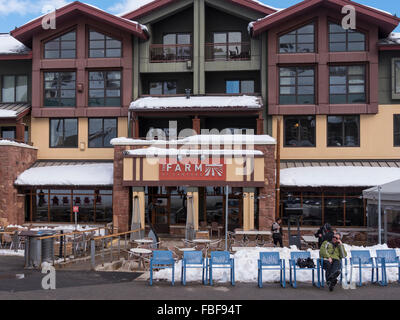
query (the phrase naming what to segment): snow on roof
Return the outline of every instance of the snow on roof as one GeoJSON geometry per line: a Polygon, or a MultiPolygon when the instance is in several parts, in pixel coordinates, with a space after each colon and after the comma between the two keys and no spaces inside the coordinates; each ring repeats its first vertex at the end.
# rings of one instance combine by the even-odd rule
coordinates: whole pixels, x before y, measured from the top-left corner
{"type": "Polygon", "coordinates": [[[309,187],[365,187],[374,186],[391,182],[400,178],[400,168],[372,167],[356,167],[350,166],[348,167],[342,166],[330,167],[308,167],[290,168],[281,170],[281,185],[284,186],[309,187]]]}
{"type": "Polygon", "coordinates": [[[0,118],[16,118],[17,116],[17,112],[12,110],[6,110],[0,109],[0,118]]]}
{"type": "Polygon", "coordinates": [[[37,149],[37,148],[31,146],[23,143],[19,143],[14,141],[8,140],[6,140],[0,139],[0,146],[9,146],[22,147],[26,148],[37,149]]]}
{"type": "Polygon", "coordinates": [[[245,96],[192,96],[188,99],[185,97],[151,97],[141,98],[131,103],[130,108],[132,110],[155,109],[180,108],[231,108],[235,107],[252,108],[261,108],[262,105],[259,97],[253,96],[245,96]]]}
{"type": "Polygon", "coordinates": [[[179,149],[169,148],[171,149],[152,147],[147,148],[126,151],[126,155],[147,156],[152,156],[156,157],[163,156],[196,156],[201,155],[224,156],[250,156],[263,155],[262,151],[254,150],[232,150],[224,149],[220,150],[198,149],[179,149]]]}
{"type": "Polygon", "coordinates": [[[0,34],[0,53],[1,55],[14,54],[25,54],[30,52],[30,49],[28,48],[23,44],[8,34],[0,34]]]}
{"type": "Polygon", "coordinates": [[[15,182],[16,185],[31,186],[109,186],[113,185],[113,163],[100,163],[96,164],[69,165],[53,166],[35,167],[27,170],[20,174],[15,182]]]}
{"type": "Polygon", "coordinates": [[[396,45],[400,44],[400,33],[391,33],[387,38],[379,40],[379,44],[387,44],[396,45]]]}
{"type": "Polygon", "coordinates": [[[155,145],[159,146],[164,145],[232,145],[247,145],[276,144],[276,140],[272,137],[268,135],[242,135],[238,134],[234,135],[226,134],[222,134],[218,135],[196,135],[177,140],[147,140],[124,138],[126,137],[116,138],[111,140],[111,145],[155,145]]]}

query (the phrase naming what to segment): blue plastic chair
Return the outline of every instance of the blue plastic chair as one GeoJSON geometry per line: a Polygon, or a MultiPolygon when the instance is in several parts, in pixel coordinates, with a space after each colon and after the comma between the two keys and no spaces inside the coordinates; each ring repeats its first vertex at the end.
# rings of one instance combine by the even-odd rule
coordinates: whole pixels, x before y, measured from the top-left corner
{"type": "Polygon", "coordinates": [[[351,253],[350,263],[351,267],[351,276],[353,268],[358,268],[359,270],[359,281],[358,286],[362,287],[362,269],[371,269],[371,282],[374,283],[374,271],[376,267],[374,260],[370,255],[370,254],[369,250],[352,250],[351,253]]]}
{"type": "Polygon", "coordinates": [[[378,281],[379,269],[380,267],[381,269],[382,280],[378,282],[384,286],[388,285],[386,268],[398,268],[398,283],[400,283],[400,260],[398,256],[396,255],[396,251],[393,249],[389,250],[376,250],[377,258],[376,257],[377,275],[377,279],[378,281]]]}
{"type": "Polygon", "coordinates": [[[213,251],[211,252],[211,256],[207,261],[207,265],[209,272],[209,281],[210,285],[213,285],[212,277],[212,273],[213,269],[230,269],[230,273],[231,283],[234,287],[235,283],[234,268],[234,259],[230,257],[230,253],[227,251],[213,251]]]}
{"type": "MultiPolygon", "coordinates": [[[[320,258],[320,262],[321,278],[321,287],[323,288],[325,285],[326,273],[323,267],[324,265],[324,259],[322,258],[320,258]]],[[[344,269],[346,272],[348,263],[347,264],[347,259],[343,259],[342,259],[341,267],[340,282],[341,284],[343,281],[343,273],[344,269]],[[343,260],[346,262],[343,265],[343,260]]],[[[346,282],[347,280],[347,273],[346,275],[346,282]]]]}
{"type": "Polygon", "coordinates": [[[291,252],[291,259],[289,260],[290,272],[290,283],[293,288],[297,288],[296,271],[297,270],[311,270],[312,272],[312,284],[317,287],[319,288],[320,286],[320,262],[318,258],[316,262],[317,266],[313,268],[300,268],[300,267],[296,265],[298,259],[306,259],[311,258],[311,253],[309,252],[291,252]],[[317,277],[318,281],[319,282],[315,283],[315,277],[314,272],[317,271],[317,277]]]}
{"type": "Polygon", "coordinates": [[[261,289],[263,285],[262,278],[262,271],[265,270],[280,270],[280,283],[283,288],[285,288],[286,284],[285,275],[285,262],[282,258],[281,260],[278,252],[260,252],[260,258],[258,261],[258,285],[261,289]]]}
{"type": "Polygon", "coordinates": [[[202,270],[202,280],[203,284],[206,284],[207,278],[205,279],[206,268],[205,259],[204,260],[202,251],[186,251],[183,256],[182,263],[181,279],[181,283],[186,286],[186,273],[187,269],[192,268],[201,268],[202,270]]]}
{"type": "Polygon", "coordinates": [[[153,256],[150,261],[150,285],[154,284],[153,283],[153,269],[164,269],[171,268],[172,270],[172,285],[174,285],[174,280],[175,260],[173,259],[173,255],[171,251],[166,251],[156,250],[158,251],[153,251],[153,256]]]}

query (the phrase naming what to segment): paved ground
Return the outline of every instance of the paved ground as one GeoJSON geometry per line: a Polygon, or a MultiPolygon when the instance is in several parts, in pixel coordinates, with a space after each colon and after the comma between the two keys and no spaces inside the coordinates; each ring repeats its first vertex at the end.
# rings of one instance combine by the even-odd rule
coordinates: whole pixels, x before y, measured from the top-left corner
{"type": "Polygon", "coordinates": [[[115,299],[150,300],[289,300],[296,299],[319,300],[329,299],[362,300],[376,299],[389,300],[400,299],[400,285],[392,284],[384,288],[377,285],[370,285],[354,290],[344,290],[339,286],[332,294],[326,289],[318,289],[306,284],[300,284],[298,289],[289,288],[284,289],[275,284],[266,284],[261,290],[254,284],[237,283],[235,287],[226,285],[206,286],[196,283],[183,287],[179,282],[173,287],[167,282],[158,282],[151,288],[146,281],[140,280],[141,273],[97,272],[92,272],[84,270],[58,270],[56,276],[56,290],[41,290],[41,282],[44,275],[37,271],[23,269],[23,257],[0,257],[0,300],[15,299],[61,299],[65,300],[72,299],[94,299],[111,300],[115,299]],[[24,279],[17,279],[15,274],[24,274],[24,279]]]}

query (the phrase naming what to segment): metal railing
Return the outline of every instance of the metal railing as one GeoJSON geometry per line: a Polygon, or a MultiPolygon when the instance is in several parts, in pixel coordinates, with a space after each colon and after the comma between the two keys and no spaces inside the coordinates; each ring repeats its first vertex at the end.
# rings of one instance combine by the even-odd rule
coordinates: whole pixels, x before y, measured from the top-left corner
{"type": "Polygon", "coordinates": [[[192,60],[193,55],[192,50],[192,44],[174,44],[170,45],[158,44],[151,44],[150,47],[150,63],[161,63],[182,62],[192,60]]]}
{"type": "Polygon", "coordinates": [[[234,61],[251,60],[251,52],[250,50],[251,46],[250,42],[240,42],[236,43],[205,43],[205,61],[234,61]]]}

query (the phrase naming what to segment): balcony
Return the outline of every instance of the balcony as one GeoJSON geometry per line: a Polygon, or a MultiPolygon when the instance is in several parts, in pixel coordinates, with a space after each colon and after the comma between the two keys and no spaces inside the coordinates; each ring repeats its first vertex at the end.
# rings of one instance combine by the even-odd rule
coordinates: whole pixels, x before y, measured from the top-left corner
{"type": "Polygon", "coordinates": [[[251,60],[251,54],[250,50],[251,46],[250,42],[239,42],[235,43],[231,42],[232,43],[205,43],[205,61],[246,61],[251,60]]]}
{"type": "Polygon", "coordinates": [[[166,63],[183,62],[187,61],[192,60],[193,52],[191,44],[173,44],[169,45],[159,44],[151,44],[150,47],[150,63],[166,63]]]}

